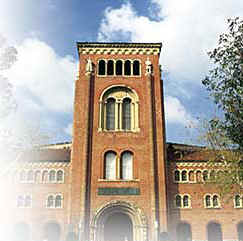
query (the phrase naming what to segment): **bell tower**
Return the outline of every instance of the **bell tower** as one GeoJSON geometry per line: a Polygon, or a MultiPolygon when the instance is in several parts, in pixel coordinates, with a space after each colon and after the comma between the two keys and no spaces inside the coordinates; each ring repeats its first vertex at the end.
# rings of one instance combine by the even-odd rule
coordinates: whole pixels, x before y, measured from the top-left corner
{"type": "Polygon", "coordinates": [[[166,173],[165,152],[165,133],[163,87],[159,65],[159,57],[162,43],[99,43],[77,42],[79,58],[79,74],[75,84],[74,117],[73,133],[72,166],[72,181],[71,186],[72,200],[70,204],[71,214],[70,218],[71,222],[79,231],[84,240],[103,241],[110,239],[120,241],[129,240],[127,241],[158,240],[159,233],[167,231],[166,173]]]}

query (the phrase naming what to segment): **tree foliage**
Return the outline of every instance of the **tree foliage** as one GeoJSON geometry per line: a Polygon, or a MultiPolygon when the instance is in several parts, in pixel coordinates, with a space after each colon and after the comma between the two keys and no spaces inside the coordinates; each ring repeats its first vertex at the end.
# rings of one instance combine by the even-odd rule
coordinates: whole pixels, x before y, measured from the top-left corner
{"type": "Polygon", "coordinates": [[[243,150],[243,21],[238,18],[233,19],[229,19],[228,24],[229,32],[220,35],[218,45],[214,50],[208,53],[210,58],[214,63],[214,68],[210,71],[208,75],[202,82],[210,93],[219,109],[223,110],[224,117],[222,120],[218,119],[214,119],[210,121],[211,127],[216,128],[224,132],[229,139],[241,150],[243,150]]]}
{"type": "Polygon", "coordinates": [[[5,39],[0,35],[0,118],[2,118],[8,115],[16,106],[16,104],[14,100],[13,95],[12,89],[13,89],[12,85],[9,81],[4,75],[3,72],[8,69],[12,67],[12,65],[16,62],[17,58],[17,51],[14,47],[8,46],[5,39]]]}

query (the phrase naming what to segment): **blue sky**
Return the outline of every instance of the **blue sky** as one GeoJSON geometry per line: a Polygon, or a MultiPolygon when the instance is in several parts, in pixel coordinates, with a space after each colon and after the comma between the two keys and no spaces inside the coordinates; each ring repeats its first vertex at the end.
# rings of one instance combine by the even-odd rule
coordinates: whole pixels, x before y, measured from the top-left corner
{"type": "Polygon", "coordinates": [[[190,127],[199,125],[198,118],[208,118],[214,115],[217,111],[201,83],[201,81],[210,68],[210,63],[206,53],[216,46],[219,34],[227,30],[227,17],[243,16],[243,1],[235,0],[132,0],[92,0],[88,1],[66,0],[10,0],[1,3],[0,16],[0,33],[6,37],[9,44],[15,46],[18,51],[18,60],[14,66],[5,73],[14,87],[14,93],[18,106],[17,113],[11,114],[4,122],[11,126],[17,123],[19,127],[33,123],[44,129],[50,130],[53,135],[51,141],[69,141],[72,126],[73,90],[77,66],[77,58],[76,41],[121,41],[144,42],[163,42],[163,47],[160,61],[162,65],[164,82],[166,117],[167,141],[185,143],[195,143],[196,132],[190,127]]]}

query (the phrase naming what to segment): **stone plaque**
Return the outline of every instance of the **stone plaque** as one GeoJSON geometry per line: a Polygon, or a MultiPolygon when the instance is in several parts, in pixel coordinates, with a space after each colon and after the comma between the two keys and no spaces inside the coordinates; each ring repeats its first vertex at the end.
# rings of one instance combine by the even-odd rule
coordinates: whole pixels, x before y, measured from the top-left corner
{"type": "Polygon", "coordinates": [[[133,188],[129,187],[127,188],[98,188],[98,195],[140,195],[140,189],[138,188],[133,188]]]}

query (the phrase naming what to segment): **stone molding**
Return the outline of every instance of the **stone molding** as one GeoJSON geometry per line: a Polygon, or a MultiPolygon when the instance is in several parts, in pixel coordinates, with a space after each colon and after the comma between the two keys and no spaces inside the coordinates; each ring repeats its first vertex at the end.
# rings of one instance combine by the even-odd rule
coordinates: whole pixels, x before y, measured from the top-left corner
{"type": "Polygon", "coordinates": [[[79,54],[85,54],[90,55],[94,54],[99,55],[97,54],[106,55],[119,55],[117,54],[126,55],[159,55],[162,45],[161,43],[82,43],[78,42],[77,45],[79,54]]]}

